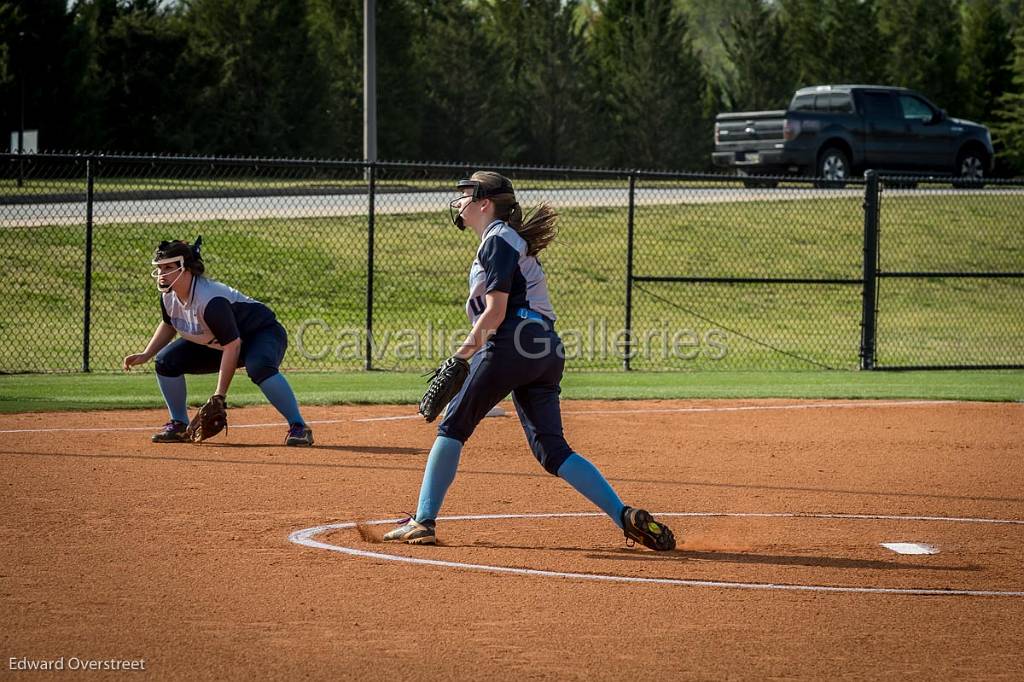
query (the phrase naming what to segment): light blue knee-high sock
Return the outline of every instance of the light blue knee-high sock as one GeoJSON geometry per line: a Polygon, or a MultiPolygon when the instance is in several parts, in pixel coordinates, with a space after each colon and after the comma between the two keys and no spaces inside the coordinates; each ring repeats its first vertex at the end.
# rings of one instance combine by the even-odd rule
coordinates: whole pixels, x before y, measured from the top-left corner
{"type": "Polygon", "coordinates": [[[282,374],[278,373],[258,384],[260,389],[270,402],[285,418],[289,424],[305,424],[300,412],[296,398],[290,385],[282,374]]]}
{"type": "Polygon", "coordinates": [[[621,515],[624,505],[618,495],[598,469],[587,459],[576,453],[572,453],[558,469],[557,475],[567,482],[580,493],[603,511],[621,528],[621,515]]]}
{"type": "Polygon", "coordinates": [[[169,411],[171,419],[188,424],[189,420],[187,409],[187,392],[185,376],[170,377],[157,374],[157,378],[159,387],[169,411]]]}
{"type": "Polygon", "coordinates": [[[455,477],[463,445],[460,441],[444,436],[437,436],[428,458],[420,491],[416,518],[419,522],[435,520],[442,505],[447,491],[455,477]]]}

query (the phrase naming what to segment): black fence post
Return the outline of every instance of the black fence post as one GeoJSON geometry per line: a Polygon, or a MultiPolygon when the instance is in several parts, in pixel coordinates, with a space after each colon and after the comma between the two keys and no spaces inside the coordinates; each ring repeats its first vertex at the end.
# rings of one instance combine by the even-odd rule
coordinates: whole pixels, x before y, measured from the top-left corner
{"type": "Polygon", "coordinates": [[[626,281],[625,330],[625,346],[623,358],[623,371],[630,371],[630,364],[632,352],[632,298],[633,276],[634,242],[634,224],[635,202],[636,170],[630,172],[629,177],[628,209],[627,220],[627,248],[626,281]]]}
{"type": "Polygon", "coordinates": [[[866,182],[864,208],[863,282],[860,357],[860,370],[871,370],[875,368],[876,352],[877,290],[879,249],[879,181],[876,171],[870,170],[865,173],[866,182]]]}
{"type": "Polygon", "coordinates": [[[368,187],[368,233],[367,266],[366,315],[366,343],[364,368],[368,371],[372,369],[373,338],[373,299],[374,265],[375,213],[375,193],[376,165],[372,160],[368,165],[367,171],[368,187]]]}
{"type": "Polygon", "coordinates": [[[87,180],[86,195],[86,236],[85,259],[85,275],[83,313],[83,343],[82,372],[90,372],[91,305],[91,291],[93,244],[93,229],[94,171],[92,160],[87,158],[85,163],[87,180]]]}

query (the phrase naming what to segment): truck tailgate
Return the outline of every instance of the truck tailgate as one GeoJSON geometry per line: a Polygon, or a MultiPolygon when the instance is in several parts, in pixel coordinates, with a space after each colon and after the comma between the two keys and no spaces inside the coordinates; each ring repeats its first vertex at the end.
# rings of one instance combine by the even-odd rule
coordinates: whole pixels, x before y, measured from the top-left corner
{"type": "Polygon", "coordinates": [[[783,140],[783,127],[786,111],[743,112],[719,115],[716,119],[716,142],[721,150],[737,143],[744,143],[743,147],[759,147],[758,143],[778,142],[783,140]]]}

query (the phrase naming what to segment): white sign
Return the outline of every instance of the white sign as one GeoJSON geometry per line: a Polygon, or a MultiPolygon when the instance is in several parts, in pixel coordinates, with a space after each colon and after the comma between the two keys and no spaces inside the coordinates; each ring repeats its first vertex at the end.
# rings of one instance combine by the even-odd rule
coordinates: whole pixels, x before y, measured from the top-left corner
{"type": "MultiPolygon", "coordinates": [[[[38,146],[38,130],[23,130],[23,141],[22,148],[25,153],[37,153],[39,149],[38,146]]],[[[9,149],[11,153],[18,153],[19,145],[18,146],[19,131],[16,130],[11,132],[10,145],[9,149]]]]}

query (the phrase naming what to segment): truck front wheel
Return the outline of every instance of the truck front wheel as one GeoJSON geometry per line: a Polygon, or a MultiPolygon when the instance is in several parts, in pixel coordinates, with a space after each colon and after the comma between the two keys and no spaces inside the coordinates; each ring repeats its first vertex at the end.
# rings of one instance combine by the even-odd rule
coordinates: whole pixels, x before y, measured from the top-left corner
{"type": "Polygon", "coordinates": [[[826,187],[841,188],[845,186],[845,181],[850,177],[850,162],[844,151],[836,147],[830,147],[823,150],[818,156],[817,173],[819,180],[816,184],[817,187],[826,187]]]}
{"type": "Polygon", "coordinates": [[[955,178],[953,184],[957,187],[984,187],[985,170],[988,165],[988,159],[984,154],[970,148],[961,152],[958,156],[954,170],[955,178]]]}

